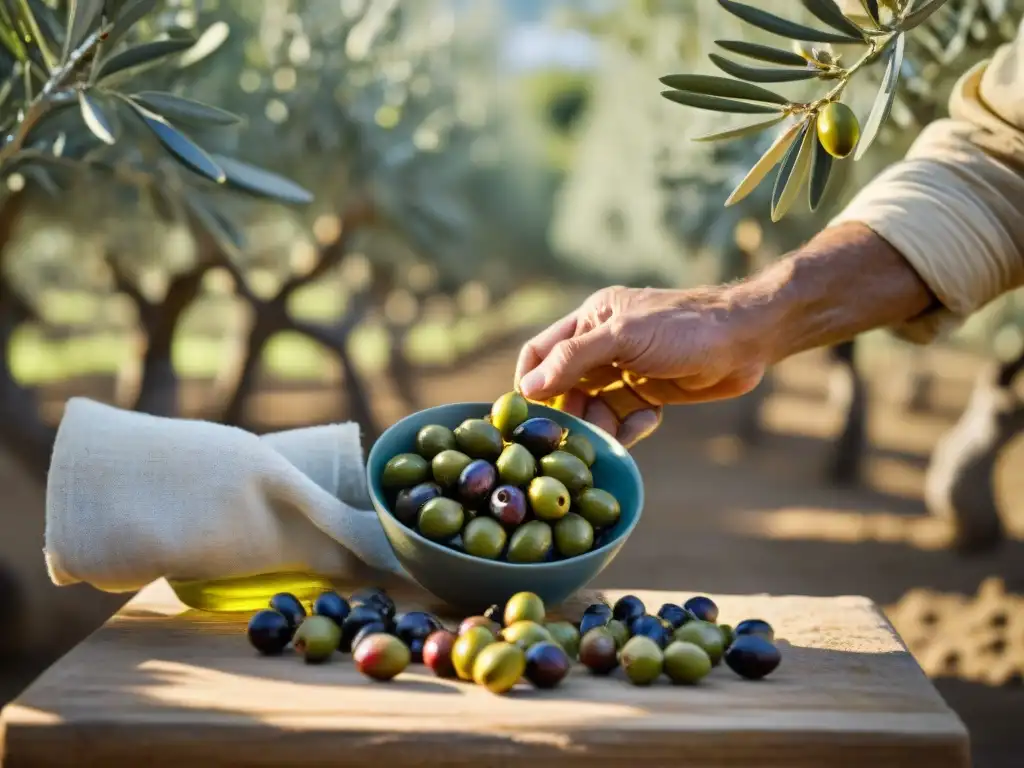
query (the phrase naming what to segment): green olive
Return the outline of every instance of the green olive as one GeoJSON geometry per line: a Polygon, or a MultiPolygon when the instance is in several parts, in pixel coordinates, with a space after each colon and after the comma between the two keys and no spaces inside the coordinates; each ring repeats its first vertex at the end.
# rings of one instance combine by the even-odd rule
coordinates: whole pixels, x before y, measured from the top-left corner
{"type": "Polygon", "coordinates": [[[478,654],[473,665],[473,681],[493,693],[500,694],[508,691],[521,679],[526,667],[525,655],[522,649],[510,643],[499,642],[487,646],[478,654]]]}
{"type": "Polygon", "coordinates": [[[555,521],[565,516],[570,506],[570,493],[563,483],[552,477],[545,476],[535,478],[528,487],[528,498],[532,510],[538,519],[548,521],[555,521]]]}
{"type": "Polygon", "coordinates": [[[568,434],[563,440],[558,449],[574,455],[581,459],[588,468],[593,466],[596,460],[596,452],[592,444],[586,436],[579,434],[568,434]]]}
{"type": "Polygon", "coordinates": [[[504,628],[502,632],[501,639],[506,642],[516,644],[525,651],[531,646],[539,642],[553,642],[553,638],[548,630],[540,624],[533,621],[526,620],[516,622],[504,628]]]}
{"type": "Polygon", "coordinates": [[[509,562],[518,563],[535,563],[544,561],[552,551],[553,537],[551,526],[541,520],[533,520],[522,525],[512,534],[509,544],[507,558],[509,562]]]}
{"type": "Polygon", "coordinates": [[[717,625],[706,621],[697,620],[685,623],[675,630],[673,637],[674,641],[693,643],[703,649],[709,657],[712,665],[716,666],[721,660],[725,649],[723,634],[717,625]]]}
{"type": "Polygon", "coordinates": [[[860,127],[857,117],[850,107],[840,102],[829,102],[819,113],[816,125],[817,136],[823,148],[832,156],[838,158],[845,158],[855,149],[860,137],[860,127]]]}
{"type": "Polygon", "coordinates": [[[552,477],[558,480],[574,495],[589,487],[593,486],[593,479],[590,471],[586,464],[578,457],[573,454],[563,451],[555,451],[540,459],[539,468],[542,475],[552,477]]]}
{"type": "Polygon", "coordinates": [[[501,434],[497,428],[483,419],[467,419],[453,431],[458,449],[472,458],[495,461],[501,453],[503,448],[503,443],[501,434]]]}
{"type": "Polygon", "coordinates": [[[476,517],[467,523],[462,533],[463,547],[466,553],[481,558],[493,560],[499,558],[504,549],[507,539],[507,535],[500,523],[489,517],[476,517]]]}
{"type": "Polygon", "coordinates": [[[451,538],[458,534],[462,528],[465,520],[465,513],[461,504],[454,500],[444,497],[436,497],[426,502],[421,508],[418,515],[417,528],[422,535],[432,540],[443,541],[451,538]]]}
{"type": "Polygon", "coordinates": [[[499,431],[505,439],[510,439],[513,430],[528,418],[528,401],[517,392],[513,391],[504,394],[493,403],[490,415],[490,421],[499,431]]]}
{"type": "Polygon", "coordinates": [[[664,671],[672,682],[678,684],[695,684],[711,672],[712,666],[711,659],[705,650],[694,643],[682,641],[672,641],[664,651],[664,671]]]}
{"type": "Polygon", "coordinates": [[[635,685],[643,686],[652,684],[662,673],[664,660],[662,650],[656,642],[648,637],[641,635],[636,635],[626,642],[620,652],[620,664],[630,681],[635,685]]]}
{"type": "Polygon", "coordinates": [[[559,644],[570,658],[574,660],[577,658],[579,652],[580,636],[579,632],[573,624],[567,621],[548,622],[545,626],[554,641],[559,644]]]}
{"type": "Polygon", "coordinates": [[[457,639],[452,649],[451,657],[457,676],[463,680],[473,680],[473,666],[477,657],[484,648],[496,642],[494,634],[484,627],[477,626],[470,628],[457,639]]]}
{"type": "Polygon", "coordinates": [[[592,526],[580,515],[573,513],[569,513],[554,525],[554,540],[557,551],[564,557],[573,557],[581,555],[591,550],[594,539],[594,531],[592,526]]]}
{"type": "Polygon", "coordinates": [[[536,461],[532,454],[523,446],[517,443],[512,443],[505,447],[497,460],[496,465],[502,484],[525,488],[536,475],[536,461]]]}
{"type": "Polygon", "coordinates": [[[396,456],[389,460],[385,466],[382,475],[382,483],[385,488],[398,490],[415,486],[429,479],[430,465],[422,456],[412,453],[404,453],[396,456]]]}
{"type": "Polygon", "coordinates": [[[443,451],[456,449],[456,441],[453,431],[443,425],[425,425],[417,434],[415,443],[417,452],[429,461],[443,451]]]}
{"type": "Polygon", "coordinates": [[[431,463],[432,474],[437,483],[446,488],[455,487],[463,470],[472,462],[472,458],[457,450],[444,450],[435,456],[431,463]]]}
{"type": "Polygon", "coordinates": [[[505,626],[510,626],[515,623],[523,621],[529,621],[540,624],[544,621],[546,614],[546,608],[541,598],[533,592],[520,592],[515,594],[506,602],[502,617],[503,622],[505,626]]]}
{"type": "Polygon", "coordinates": [[[621,649],[630,638],[629,628],[620,620],[613,619],[603,626],[614,639],[617,648],[621,649]]]}
{"type": "Polygon", "coordinates": [[[579,494],[576,500],[575,509],[583,517],[595,528],[606,528],[615,524],[619,519],[621,512],[618,500],[611,494],[601,489],[589,488],[579,494]]]}
{"type": "Polygon", "coordinates": [[[304,619],[297,629],[293,638],[293,647],[301,654],[307,663],[320,663],[326,661],[338,647],[341,634],[339,626],[332,620],[324,616],[314,615],[304,619]]]}

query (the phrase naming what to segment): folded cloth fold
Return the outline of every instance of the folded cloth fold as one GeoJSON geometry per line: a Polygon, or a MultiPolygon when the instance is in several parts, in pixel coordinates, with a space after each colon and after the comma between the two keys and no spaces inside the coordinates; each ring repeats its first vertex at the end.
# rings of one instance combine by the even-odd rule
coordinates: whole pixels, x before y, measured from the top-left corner
{"type": "Polygon", "coordinates": [[[351,578],[370,569],[409,578],[396,559],[369,500],[358,424],[343,423],[290,430],[261,436],[236,428],[205,421],[159,417],[125,410],[84,398],[73,398],[67,403],[57,434],[48,477],[46,499],[45,557],[51,581],[60,586],[84,582],[106,592],[132,592],[161,577],[173,580],[213,580],[295,571],[342,579],[351,578]]]}

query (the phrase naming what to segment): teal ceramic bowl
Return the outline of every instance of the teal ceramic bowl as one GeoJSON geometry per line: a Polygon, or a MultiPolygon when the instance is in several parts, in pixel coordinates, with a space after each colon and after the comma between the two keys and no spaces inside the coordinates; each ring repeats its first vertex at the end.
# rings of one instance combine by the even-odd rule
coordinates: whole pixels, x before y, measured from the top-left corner
{"type": "Polygon", "coordinates": [[[447,604],[472,614],[481,612],[491,605],[502,603],[519,591],[536,592],[549,606],[557,605],[590,582],[610,564],[635,528],[640,518],[644,499],[643,482],[635,462],[625,449],[610,435],[577,417],[545,406],[530,404],[530,415],[550,418],[574,433],[582,433],[593,443],[597,457],[592,469],[595,487],[609,491],[618,499],[621,509],[620,519],[598,547],[579,557],[536,564],[517,564],[476,558],[426,538],[393,517],[380,481],[385,464],[398,453],[414,452],[415,436],[424,425],[439,424],[453,429],[469,418],[484,418],[490,411],[491,403],[457,403],[430,408],[408,416],[387,429],[371,448],[367,462],[367,476],[372,502],[396,557],[408,572],[422,587],[447,604]]]}

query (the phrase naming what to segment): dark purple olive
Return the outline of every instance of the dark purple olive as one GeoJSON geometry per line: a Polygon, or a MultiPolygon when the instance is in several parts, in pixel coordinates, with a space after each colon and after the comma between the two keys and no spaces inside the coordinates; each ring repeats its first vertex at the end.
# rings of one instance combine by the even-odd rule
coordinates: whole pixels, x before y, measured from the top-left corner
{"type": "Polygon", "coordinates": [[[505,526],[516,527],[524,522],[528,509],[526,497],[522,490],[514,486],[504,485],[495,489],[491,496],[490,503],[490,509],[492,516],[505,526]]]}
{"type": "Polygon", "coordinates": [[[419,664],[423,663],[423,653],[427,638],[420,637],[416,637],[407,644],[410,652],[411,663],[419,664]]]}
{"type": "Polygon", "coordinates": [[[418,639],[425,640],[429,635],[443,627],[435,617],[425,612],[414,611],[401,615],[396,622],[395,635],[411,648],[413,640],[418,639]]]}
{"type": "Polygon", "coordinates": [[[368,588],[362,588],[352,593],[349,601],[353,608],[358,604],[366,605],[377,608],[382,615],[389,619],[394,619],[396,608],[393,601],[384,589],[373,587],[368,588]]]}
{"type": "Polygon", "coordinates": [[[349,602],[335,592],[325,592],[318,596],[313,606],[313,614],[328,617],[337,624],[340,629],[345,619],[351,611],[351,607],[349,602]]]}
{"type": "Polygon", "coordinates": [[[733,631],[734,637],[745,635],[758,635],[764,638],[770,643],[774,643],[775,638],[772,626],[766,621],[759,619],[747,619],[737,624],[733,631]]]}
{"type": "Polygon", "coordinates": [[[629,627],[632,636],[645,636],[653,640],[663,649],[667,646],[672,636],[668,624],[658,617],[645,614],[634,620],[629,627]]]}
{"type": "Polygon", "coordinates": [[[760,679],[768,675],[778,667],[781,660],[781,655],[777,647],[761,635],[749,634],[737,636],[725,654],[726,664],[735,672],[742,677],[752,680],[760,679]]]}
{"type": "Polygon", "coordinates": [[[281,653],[291,640],[295,630],[284,615],[274,610],[264,609],[253,615],[247,626],[247,636],[250,643],[258,652],[264,655],[277,655],[281,653]]]}
{"type": "Polygon", "coordinates": [[[631,625],[634,620],[646,614],[646,608],[641,600],[633,595],[626,595],[619,599],[612,608],[612,617],[624,623],[627,627],[631,625]]]}
{"type": "Polygon", "coordinates": [[[542,417],[535,417],[526,420],[512,431],[511,441],[523,445],[537,460],[557,450],[563,436],[564,431],[561,425],[550,419],[542,417]]]}
{"type": "Polygon", "coordinates": [[[283,592],[273,595],[269,602],[269,608],[283,615],[288,621],[293,631],[301,624],[307,613],[305,608],[296,596],[290,593],[283,592]]]}
{"type": "Polygon", "coordinates": [[[415,527],[420,508],[429,500],[443,494],[440,486],[432,482],[425,482],[411,488],[403,490],[398,493],[394,508],[395,517],[406,526],[415,527]]]}
{"type": "Polygon", "coordinates": [[[618,664],[617,645],[613,636],[606,630],[602,628],[596,628],[583,635],[580,643],[579,660],[593,673],[597,675],[608,675],[618,664]]]}
{"type": "Polygon", "coordinates": [[[353,649],[359,646],[361,641],[370,635],[375,634],[390,634],[389,625],[383,621],[376,621],[364,625],[352,639],[351,646],[353,649]]]}
{"type": "Polygon", "coordinates": [[[697,596],[686,601],[682,606],[692,613],[697,619],[713,623],[717,622],[719,611],[718,606],[709,598],[705,596],[697,596]]]}
{"type": "Polygon", "coordinates": [[[696,620],[693,614],[679,605],[671,603],[665,603],[659,610],[657,615],[672,625],[673,628],[677,628],[690,621],[696,620]]]}
{"type": "Polygon", "coordinates": [[[530,646],[526,653],[526,661],[525,676],[536,688],[547,689],[556,687],[566,676],[570,672],[571,664],[568,656],[559,644],[552,642],[544,641],[530,646]]]}
{"type": "Polygon", "coordinates": [[[458,498],[465,507],[475,510],[485,508],[497,482],[497,471],[493,465],[484,459],[477,459],[467,465],[460,475],[457,486],[458,498]]]}
{"type": "Polygon", "coordinates": [[[604,627],[611,619],[612,614],[610,608],[606,611],[584,612],[580,623],[579,630],[581,636],[593,629],[597,627],[604,627]]]}
{"type": "Polygon", "coordinates": [[[350,652],[352,648],[352,642],[361,629],[368,624],[378,622],[386,624],[387,618],[375,605],[359,603],[354,605],[349,615],[344,621],[342,625],[339,643],[339,650],[343,652],[350,652]]]}

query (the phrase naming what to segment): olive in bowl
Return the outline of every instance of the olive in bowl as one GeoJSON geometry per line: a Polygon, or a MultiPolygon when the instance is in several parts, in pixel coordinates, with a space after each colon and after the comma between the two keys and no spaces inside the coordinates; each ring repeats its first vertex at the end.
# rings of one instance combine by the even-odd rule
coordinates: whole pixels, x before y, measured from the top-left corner
{"type": "MultiPolygon", "coordinates": [[[[402,460],[415,470],[399,484],[390,477],[384,482],[384,470],[396,456],[416,453],[419,434],[447,434],[439,427],[454,431],[466,423],[487,423],[498,403],[478,402],[442,405],[411,414],[389,427],[372,446],[365,465],[371,501],[398,561],[418,584],[449,605],[477,614],[521,591],[535,592],[549,605],[556,605],[592,581],[614,559],[639,521],[644,501],[643,481],[634,460],[614,437],[578,417],[546,406],[529,402],[527,415],[532,431],[517,431],[507,420],[502,421],[505,449],[523,439],[530,454],[543,453],[537,433],[549,439],[555,453],[559,449],[552,423],[589,455],[592,448],[593,460],[584,475],[574,456],[559,455],[545,467],[537,462],[535,493],[541,514],[511,515],[507,509],[508,485],[520,487],[530,504],[528,472],[508,483],[496,461],[497,477],[493,492],[502,489],[505,495],[495,501],[463,498],[464,526],[481,517],[491,517],[507,531],[506,551],[497,556],[498,526],[475,525],[471,531],[494,529],[494,546],[478,557],[442,537],[422,535],[406,507],[396,513],[397,486],[422,481],[419,463],[412,459],[402,460]],[[595,495],[602,498],[604,516],[596,518],[591,514],[595,495]],[[571,491],[547,470],[566,479],[583,478],[571,491]],[[528,542],[520,532],[533,522],[535,530],[527,529],[528,542]],[[563,523],[556,538],[556,526],[570,514],[569,523],[563,523]],[[539,495],[551,486],[553,493],[539,495]]],[[[447,497],[459,500],[457,482],[450,486],[434,477],[447,497]]]]}

